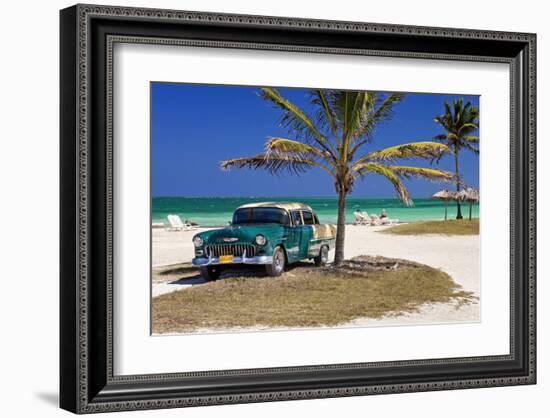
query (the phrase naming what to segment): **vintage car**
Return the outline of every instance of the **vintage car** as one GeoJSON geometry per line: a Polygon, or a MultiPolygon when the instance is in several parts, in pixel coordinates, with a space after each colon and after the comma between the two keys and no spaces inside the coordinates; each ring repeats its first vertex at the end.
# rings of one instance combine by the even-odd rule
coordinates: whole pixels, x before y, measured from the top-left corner
{"type": "Polygon", "coordinates": [[[306,259],[313,259],[317,266],[325,265],[328,260],[328,253],[334,246],[336,229],[335,225],[321,224],[311,207],[301,203],[266,202],[243,205],[235,210],[232,221],[228,227],[201,232],[193,237],[195,256],[192,261],[193,265],[200,267],[202,276],[207,280],[216,280],[220,275],[223,268],[234,265],[264,265],[268,276],[278,276],[285,270],[285,265],[306,259]]]}

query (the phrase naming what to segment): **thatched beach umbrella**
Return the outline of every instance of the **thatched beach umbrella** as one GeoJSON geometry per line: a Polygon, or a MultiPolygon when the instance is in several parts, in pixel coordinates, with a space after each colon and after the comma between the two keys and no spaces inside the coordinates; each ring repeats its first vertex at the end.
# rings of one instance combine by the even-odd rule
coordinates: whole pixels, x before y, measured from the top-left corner
{"type": "Polygon", "coordinates": [[[469,206],[469,220],[473,219],[472,218],[472,204],[475,202],[479,202],[479,190],[471,188],[472,187],[467,187],[456,194],[456,198],[459,200],[468,202],[469,206]]]}
{"type": "Polygon", "coordinates": [[[447,211],[448,201],[452,200],[456,200],[456,193],[452,192],[447,189],[444,189],[432,195],[432,198],[444,201],[445,209],[445,221],[447,221],[447,211]]]}

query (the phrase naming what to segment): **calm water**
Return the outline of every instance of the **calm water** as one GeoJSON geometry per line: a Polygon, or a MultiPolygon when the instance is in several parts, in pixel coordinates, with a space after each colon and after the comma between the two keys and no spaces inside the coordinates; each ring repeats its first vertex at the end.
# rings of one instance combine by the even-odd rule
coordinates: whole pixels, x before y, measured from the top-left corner
{"type": "MultiPolygon", "coordinates": [[[[167,222],[166,217],[170,214],[177,214],[184,220],[188,219],[198,223],[202,226],[217,226],[224,225],[231,220],[233,211],[239,206],[248,203],[270,201],[289,201],[300,202],[310,205],[316,212],[321,222],[328,223],[335,223],[337,216],[337,198],[303,198],[297,197],[275,198],[242,198],[238,197],[218,198],[203,197],[199,198],[193,197],[157,197],[152,199],[152,222],[167,222]]],[[[360,208],[363,212],[379,214],[383,207],[391,218],[395,218],[407,222],[422,220],[444,220],[444,203],[439,201],[430,199],[414,199],[414,207],[406,207],[397,199],[369,199],[348,197],[346,219],[347,223],[352,223],[354,219],[353,212],[360,208]]],[[[449,219],[456,217],[456,206],[455,202],[450,202],[448,208],[449,219]]],[[[477,204],[472,209],[472,217],[479,217],[479,208],[477,204]]],[[[468,204],[462,204],[463,216],[468,217],[468,204]]]]}

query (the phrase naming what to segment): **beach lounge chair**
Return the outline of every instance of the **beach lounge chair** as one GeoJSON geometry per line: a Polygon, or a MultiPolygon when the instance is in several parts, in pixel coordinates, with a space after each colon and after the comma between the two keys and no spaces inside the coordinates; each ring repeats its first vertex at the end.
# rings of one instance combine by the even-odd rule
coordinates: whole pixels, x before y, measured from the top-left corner
{"type": "Polygon", "coordinates": [[[170,225],[167,229],[169,231],[175,231],[190,230],[194,228],[189,224],[185,223],[182,222],[181,218],[177,215],[168,215],[167,219],[170,225]]]}
{"type": "Polygon", "coordinates": [[[379,224],[382,225],[393,225],[399,223],[399,220],[397,219],[390,219],[389,217],[385,217],[383,218],[379,218],[379,224]]]}
{"type": "Polygon", "coordinates": [[[378,215],[374,214],[373,213],[370,217],[370,225],[373,226],[378,226],[382,224],[382,222],[378,215]]]}
{"type": "Polygon", "coordinates": [[[387,217],[383,217],[385,218],[379,218],[380,225],[393,225],[398,223],[400,221],[397,219],[391,219],[387,217]]]}
{"type": "MultiPolygon", "coordinates": [[[[194,230],[200,227],[200,225],[199,224],[188,219],[186,219],[183,223],[187,229],[188,230],[194,230]]],[[[181,223],[181,218],[180,221],[181,223]]]]}
{"type": "Polygon", "coordinates": [[[369,223],[369,218],[367,213],[360,212],[356,211],[357,212],[354,212],[355,221],[354,224],[357,225],[368,225],[369,223]]]}

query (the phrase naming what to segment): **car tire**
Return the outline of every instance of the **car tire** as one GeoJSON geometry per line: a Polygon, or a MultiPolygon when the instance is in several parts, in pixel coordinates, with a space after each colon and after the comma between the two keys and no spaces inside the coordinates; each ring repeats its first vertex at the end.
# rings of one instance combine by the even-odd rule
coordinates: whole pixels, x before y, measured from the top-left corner
{"type": "Polygon", "coordinates": [[[314,262],[316,267],[321,267],[325,266],[328,262],[328,253],[329,251],[327,246],[322,246],[320,250],[318,257],[314,257],[314,262]]]}
{"type": "Polygon", "coordinates": [[[280,276],[284,271],[286,264],[286,258],[284,250],[281,246],[277,246],[273,253],[273,259],[271,264],[266,264],[266,272],[269,276],[274,277],[280,276]]]}
{"type": "Polygon", "coordinates": [[[213,265],[215,266],[204,266],[200,267],[200,272],[202,277],[207,281],[214,281],[218,279],[220,277],[222,270],[221,266],[213,265]]]}

